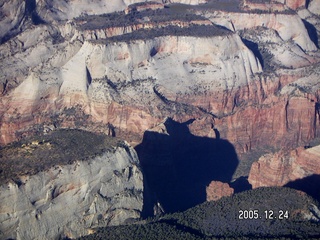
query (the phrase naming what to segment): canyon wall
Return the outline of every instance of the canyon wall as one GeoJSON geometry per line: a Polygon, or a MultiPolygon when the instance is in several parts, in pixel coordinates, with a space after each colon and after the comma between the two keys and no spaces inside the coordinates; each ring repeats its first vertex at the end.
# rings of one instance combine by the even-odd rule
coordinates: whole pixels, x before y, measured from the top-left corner
{"type": "MultiPolygon", "coordinates": [[[[46,1],[38,0],[34,10],[42,18],[48,20],[48,24],[28,25],[23,32],[0,45],[1,68],[0,83],[0,144],[6,144],[33,134],[59,128],[80,128],[126,138],[133,146],[141,143],[145,131],[165,121],[167,116],[180,123],[188,122],[188,129],[196,136],[228,139],[240,154],[261,147],[291,148],[305,144],[319,135],[319,87],[317,81],[319,77],[319,54],[302,20],[297,14],[280,12],[267,13],[212,11],[194,11],[209,19],[187,23],[185,16],[170,22],[170,18],[160,19],[158,25],[148,22],[148,17],[137,20],[143,22],[130,28],[118,27],[81,29],[81,21],[55,22],[53,18],[69,19],[83,12],[88,14],[96,8],[105,12],[126,8],[130,4],[138,1],[111,2],[107,11],[103,0],[89,5],[87,1],[55,1],[48,5],[46,1]],[[211,22],[224,26],[230,30],[219,27],[211,22]],[[57,16],[71,12],[69,16],[57,16]],[[76,12],[69,10],[77,6],[76,12]],[[50,8],[52,13],[45,12],[50,8]]],[[[125,14],[114,15],[123,23],[125,14]]],[[[84,24],[86,17],[84,13],[82,18],[84,24]]],[[[157,15],[151,11],[150,16],[157,15]]],[[[106,21],[105,15],[101,20],[106,21]]]]}
{"type": "MultiPolygon", "coordinates": [[[[191,36],[164,36],[149,40],[137,40],[133,42],[116,42],[108,45],[91,42],[86,42],[79,48],[77,44],[73,46],[67,46],[65,53],[57,51],[42,64],[39,70],[32,73],[25,79],[21,81],[20,85],[1,98],[2,107],[1,142],[6,143],[10,142],[17,138],[17,131],[28,132],[33,127],[36,121],[40,128],[50,125],[75,126],[75,120],[83,122],[82,127],[101,128],[108,132],[107,124],[111,124],[119,131],[132,132],[140,136],[147,129],[162,121],[165,117],[170,116],[181,120],[206,114],[200,107],[206,108],[208,112],[220,115],[228,113],[234,108],[230,103],[220,103],[212,93],[218,89],[222,92],[233,88],[244,86],[249,82],[252,74],[261,71],[261,65],[251,51],[245,46],[236,34],[224,35],[198,39],[191,36]],[[76,108],[81,112],[78,119],[66,116],[69,108],[76,108]],[[205,95],[202,99],[193,99],[195,91],[205,95]],[[171,111],[172,107],[167,110],[159,110],[170,105],[176,105],[176,110],[171,111]],[[210,72],[210,78],[208,78],[205,72],[210,72]],[[174,100],[170,104],[166,99],[174,100]],[[175,66],[170,63],[177,62],[175,66]],[[164,87],[171,85],[170,89],[164,87]]],[[[13,69],[20,68],[15,65],[8,65],[6,79],[10,78],[13,69]]],[[[12,58],[25,61],[20,55],[12,58]]],[[[37,48],[35,52],[42,53],[37,48]]]]}
{"type": "Polygon", "coordinates": [[[297,10],[295,9],[306,7],[307,3],[306,4],[306,0],[273,0],[267,3],[259,3],[252,1],[249,0],[249,1],[244,0],[244,6],[246,6],[251,9],[268,10],[272,11],[279,10],[277,11],[282,11],[286,10],[286,6],[290,8],[290,9],[297,10]]]}
{"type": "Polygon", "coordinates": [[[319,0],[311,0],[309,4],[308,9],[313,13],[319,16],[320,14],[320,4],[319,0]]]}
{"type": "Polygon", "coordinates": [[[310,39],[307,31],[305,27],[303,22],[297,14],[270,13],[262,13],[238,12],[240,13],[235,12],[231,13],[222,11],[206,11],[204,15],[214,23],[224,26],[230,30],[235,31],[252,28],[260,26],[276,30],[282,40],[286,41],[291,39],[300,46],[303,50],[308,51],[315,51],[318,49],[315,45],[310,39]]]}
{"type": "Polygon", "coordinates": [[[25,14],[25,2],[20,0],[16,0],[12,1],[3,1],[1,5],[0,16],[1,16],[0,25],[0,40],[12,29],[15,27],[19,27],[21,25],[21,21],[22,21],[25,14]]]}
{"type": "MultiPolygon", "coordinates": [[[[112,131],[118,136],[124,136],[132,144],[138,144],[142,139],[143,132],[162,122],[166,116],[181,122],[196,119],[189,127],[192,133],[199,136],[212,136],[213,127],[217,128],[221,138],[228,139],[233,143],[238,151],[245,152],[260,146],[296,146],[306,143],[318,135],[317,88],[317,65],[312,69],[285,70],[274,74],[261,74],[263,70],[259,60],[237,35],[226,31],[225,35],[200,38],[192,36],[163,36],[148,40],[120,41],[107,44],[97,41],[86,41],[82,43],[76,39],[72,44],[61,43],[58,48],[48,44],[46,48],[31,42],[25,42],[33,47],[23,53],[14,54],[4,60],[4,78],[7,83],[1,99],[1,143],[5,144],[37,131],[62,127],[79,127],[93,131],[108,133],[112,131]],[[23,78],[23,74],[31,67],[35,69],[27,78],[23,78]],[[35,57],[33,63],[25,59],[32,53],[35,57]],[[13,65],[12,60],[25,64],[13,65]],[[307,71],[310,77],[302,81],[307,71]],[[18,86],[9,86],[17,81],[18,86]]],[[[318,59],[301,53],[301,60],[299,64],[303,66],[311,61],[316,63],[318,59]]],[[[291,48],[286,52],[293,57],[293,53],[291,48]]],[[[18,40],[26,41],[22,35],[18,40]]],[[[13,44],[13,40],[5,44],[13,44]]]]}
{"type": "Polygon", "coordinates": [[[143,202],[143,180],[136,152],[128,144],[122,147],[117,147],[114,152],[107,152],[100,156],[94,157],[85,161],[77,161],[67,165],[58,165],[32,175],[22,175],[17,179],[0,185],[0,239],[47,239],[74,238],[92,233],[92,228],[123,224],[130,220],[140,218],[143,202]]]}
{"type": "MultiPolygon", "coordinates": [[[[30,27],[30,21],[36,24],[57,22],[58,21],[66,21],[82,15],[86,15],[101,14],[122,11],[126,9],[129,5],[137,3],[146,2],[141,0],[126,0],[122,1],[114,0],[110,1],[104,0],[93,1],[87,0],[83,0],[69,1],[65,0],[59,1],[33,0],[3,0],[0,5],[1,6],[0,13],[1,18],[0,23],[0,40],[5,41],[16,35],[27,28],[23,25],[27,22],[30,27]]],[[[167,4],[172,3],[178,3],[194,5],[206,3],[207,0],[156,0],[151,2],[163,3],[167,4]]]]}
{"type": "Polygon", "coordinates": [[[263,156],[256,162],[254,162],[251,168],[248,180],[254,189],[255,188],[265,186],[282,186],[299,179],[302,179],[315,174],[320,174],[320,169],[319,165],[320,159],[320,146],[316,146],[311,148],[306,149],[302,147],[296,149],[291,151],[280,151],[274,154],[268,154],[263,156]]]}
{"type": "MultiPolygon", "coordinates": [[[[241,154],[262,150],[272,151],[284,149],[275,154],[265,155],[252,165],[249,180],[253,187],[286,185],[293,181],[319,174],[319,147],[304,149],[295,147],[307,145],[320,134],[319,98],[320,56],[315,39],[310,37],[310,26],[291,10],[275,11],[256,13],[239,9],[231,12],[178,5],[156,5],[164,8],[142,12],[128,11],[128,4],[141,2],[137,0],[119,1],[48,1],[29,1],[33,7],[26,9],[22,1],[2,2],[8,11],[0,11],[9,18],[0,22],[2,42],[0,46],[0,146],[6,148],[7,144],[35,135],[53,132],[58,129],[80,129],[124,139],[137,149],[138,156],[127,143],[99,156],[91,157],[85,161],[76,160],[67,164],[59,164],[34,174],[28,172],[0,186],[0,238],[32,239],[73,238],[88,234],[96,227],[124,224],[145,214],[150,216],[156,213],[181,211],[206,201],[233,194],[233,188],[237,192],[241,183],[231,182],[239,166],[241,154]],[[122,10],[123,12],[100,16],[86,16],[122,10]],[[144,182],[139,168],[138,155],[144,171],[144,182]]],[[[197,4],[206,2],[201,0],[183,0],[179,3],[197,4]]],[[[310,4],[310,9],[317,11],[314,0],[310,4]]],[[[164,4],[178,1],[155,1],[164,4]]],[[[298,0],[291,8],[299,7],[298,0]]],[[[148,6],[142,4],[141,11],[148,6]]],[[[94,147],[90,141],[87,146],[94,147]]]]}
{"type": "Polygon", "coordinates": [[[285,0],[284,3],[286,5],[290,8],[295,10],[299,8],[302,8],[307,6],[307,1],[305,0],[285,0]]]}
{"type": "Polygon", "coordinates": [[[231,196],[234,192],[235,191],[231,188],[230,188],[229,184],[216,181],[212,181],[206,188],[206,200],[209,201],[214,201],[218,200],[223,197],[231,196]]]}

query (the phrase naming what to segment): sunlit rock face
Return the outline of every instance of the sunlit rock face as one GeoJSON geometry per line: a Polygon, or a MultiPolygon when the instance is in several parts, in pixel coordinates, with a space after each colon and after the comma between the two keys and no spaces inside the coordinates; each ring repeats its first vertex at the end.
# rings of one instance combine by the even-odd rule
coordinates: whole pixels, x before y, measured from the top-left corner
{"type": "Polygon", "coordinates": [[[138,1],[98,1],[88,4],[87,0],[71,1],[30,1],[28,7],[21,1],[4,1],[5,8],[1,8],[2,15],[8,16],[1,23],[2,43],[0,47],[1,70],[0,81],[0,143],[3,145],[36,133],[62,128],[79,128],[125,138],[132,146],[141,143],[145,131],[159,125],[167,116],[180,123],[189,122],[188,130],[196,136],[228,139],[239,153],[247,152],[265,146],[293,148],[307,143],[319,135],[319,54],[315,38],[309,37],[317,31],[316,0],[310,1],[306,10],[302,1],[294,1],[290,11],[287,2],[277,3],[284,7],[258,13],[251,9],[228,7],[215,2],[195,1],[179,1],[193,6],[174,4],[169,1],[157,1],[144,4],[138,1]],[[111,13],[115,11],[123,11],[113,15],[87,16],[91,14],[111,13]],[[299,15],[293,11],[297,7],[299,15]]]}
{"type": "Polygon", "coordinates": [[[311,12],[319,16],[320,14],[320,4],[319,0],[314,0],[310,1],[308,8],[311,12]]]}
{"type": "MultiPolygon", "coordinates": [[[[168,116],[180,122],[195,119],[188,127],[194,135],[214,137],[213,127],[219,131],[220,136],[231,141],[241,153],[263,145],[295,146],[303,144],[316,136],[318,131],[318,124],[311,123],[319,117],[316,113],[317,95],[318,57],[316,45],[310,39],[303,23],[297,14],[277,12],[258,14],[252,12],[212,11],[210,6],[204,13],[195,6],[193,11],[199,15],[186,18],[181,12],[188,11],[187,5],[171,7],[169,3],[160,2],[143,4],[136,2],[113,2],[107,5],[102,0],[88,5],[85,1],[52,2],[50,6],[43,1],[39,1],[27,12],[21,33],[12,35],[0,46],[2,63],[0,112],[1,118],[1,145],[34,133],[62,127],[73,127],[125,137],[129,142],[135,145],[142,141],[143,132],[162,122],[168,116]],[[109,15],[104,18],[86,18],[84,14],[80,19],[57,23],[57,19],[72,19],[80,14],[110,12],[124,10],[115,22],[109,15]],[[297,94],[292,88],[300,89],[303,84],[299,79],[304,79],[305,85],[313,85],[306,93],[297,94]],[[50,24],[31,24],[36,15],[50,24]],[[130,18],[132,11],[139,11],[125,28],[121,24],[130,18]],[[210,21],[226,27],[231,31],[214,26],[210,21]],[[162,19],[153,20],[161,12],[162,19]],[[292,89],[282,92],[282,87],[292,89]],[[311,76],[303,78],[309,71],[311,76]]],[[[195,5],[200,2],[187,2],[195,5]]]]}
{"type": "Polygon", "coordinates": [[[218,200],[223,197],[227,196],[231,196],[234,192],[234,190],[226,183],[224,183],[216,181],[212,181],[206,189],[207,201],[214,201],[218,200]]]}
{"type": "Polygon", "coordinates": [[[211,12],[209,11],[205,16],[215,23],[226,27],[234,31],[245,29],[248,29],[260,26],[275,30],[280,38],[285,41],[290,39],[300,46],[303,50],[308,51],[316,51],[317,49],[314,43],[310,39],[306,29],[302,21],[297,14],[273,13],[255,13],[249,12],[245,13],[241,12],[237,12],[233,13],[221,11],[215,11],[211,12]]]}
{"type": "Polygon", "coordinates": [[[33,239],[75,238],[89,233],[96,227],[124,224],[140,217],[142,212],[146,214],[181,211],[207,200],[214,200],[234,193],[229,184],[239,188],[233,178],[240,162],[241,155],[261,148],[283,150],[274,154],[265,155],[252,165],[248,181],[255,188],[262,186],[281,186],[319,174],[317,147],[305,149],[295,147],[306,145],[320,135],[319,86],[320,68],[318,1],[282,1],[272,4],[245,5],[243,1],[229,2],[198,0],[149,1],[145,4],[140,0],[117,0],[31,1],[6,0],[1,2],[0,19],[0,147],[31,136],[53,132],[59,129],[80,129],[120,138],[129,142],[108,152],[90,157],[84,161],[78,159],[64,164],[57,164],[35,173],[29,172],[0,185],[0,238],[33,239]],[[143,179],[139,161],[144,169],[143,179]],[[136,147],[137,153],[129,144],[136,147]]]}
{"type": "Polygon", "coordinates": [[[1,8],[1,16],[5,16],[6,17],[1,17],[0,24],[1,28],[0,33],[0,39],[4,37],[6,34],[8,32],[16,26],[18,25],[19,26],[24,16],[25,12],[25,1],[17,0],[13,1],[3,1],[1,8]]]}
{"type": "MultiPolygon", "coordinates": [[[[93,122],[92,128],[105,127],[109,122],[116,128],[139,135],[165,117],[169,115],[183,120],[195,116],[200,117],[200,107],[220,115],[232,111],[233,106],[216,101],[221,97],[212,93],[217,92],[222,92],[247,85],[251,80],[251,75],[262,71],[261,65],[255,56],[243,43],[237,34],[227,34],[203,38],[199,38],[192,36],[164,36],[146,40],[139,40],[127,42],[114,42],[107,45],[93,42],[86,42],[82,44],[76,41],[72,46],[63,44],[54,50],[49,47],[43,48],[37,45],[32,52],[35,56],[39,55],[32,64],[35,68],[19,85],[3,96],[2,103],[6,105],[2,110],[3,117],[2,126],[2,142],[7,143],[15,139],[17,131],[32,127],[35,118],[30,115],[37,116],[37,123],[41,125],[49,119],[54,112],[57,116],[67,109],[74,107],[81,109],[87,118],[82,120],[90,127],[88,122],[93,122]],[[183,109],[167,110],[158,109],[169,104],[166,100],[195,107],[188,113],[176,113],[180,111],[188,111],[183,109]],[[13,115],[18,116],[16,122],[11,119],[13,115]],[[41,59],[48,58],[45,62],[41,63],[41,59]],[[210,77],[204,72],[210,72],[210,77]]],[[[19,61],[27,61],[24,57],[15,55],[6,59],[5,63],[9,67],[6,71],[6,79],[20,73],[16,70],[13,74],[10,69],[19,69],[19,66],[11,65],[10,61],[19,57],[19,61]]],[[[61,126],[73,126],[76,119],[61,118],[61,126]]]]}
{"type": "MultiPolygon", "coordinates": [[[[60,164],[34,174],[17,175],[13,180],[2,182],[0,186],[0,239],[46,239],[75,238],[92,233],[92,228],[123,224],[131,220],[140,218],[143,204],[143,179],[136,153],[130,146],[125,143],[121,146],[115,147],[113,151],[108,151],[95,157],[90,157],[85,160],[77,160],[67,164],[60,164]]],[[[29,151],[36,151],[38,141],[30,145],[29,151]]],[[[54,141],[43,144],[49,146],[55,145],[54,141]]],[[[39,167],[42,159],[39,159],[39,167]]],[[[63,151],[73,151],[69,149],[63,151]]]]}
{"type": "Polygon", "coordinates": [[[274,154],[270,154],[262,156],[257,162],[253,163],[250,173],[249,177],[249,181],[253,188],[265,186],[282,186],[291,182],[308,177],[313,175],[320,174],[319,162],[320,152],[320,146],[316,146],[311,148],[306,149],[301,147],[294,150],[290,152],[286,151],[281,151],[274,154]]]}
{"type": "Polygon", "coordinates": [[[110,1],[106,0],[99,0],[93,2],[89,0],[85,0],[67,1],[66,0],[60,1],[51,1],[49,5],[45,0],[41,0],[37,1],[37,6],[39,9],[39,15],[45,19],[54,20],[65,20],[80,16],[82,14],[86,14],[90,15],[95,14],[100,14],[121,11],[125,9],[129,5],[142,2],[146,2],[167,3],[165,4],[173,3],[177,3],[195,5],[205,3],[208,1],[206,0],[154,0],[150,1],[134,0],[123,0],[125,1],[113,0],[110,1]]]}
{"type": "Polygon", "coordinates": [[[299,8],[306,7],[307,5],[307,1],[305,0],[296,0],[292,1],[289,0],[285,1],[285,4],[290,8],[295,10],[299,8]]]}
{"type": "MultiPolygon", "coordinates": [[[[72,43],[64,41],[56,43],[49,37],[53,34],[58,34],[57,29],[45,26],[29,29],[3,45],[2,105],[1,140],[2,144],[10,142],[27,135],[50,128],[75,127],[108,133],[113,129],[115,135],[122,136],[135,145],[140,142],[144,131],[156,125],[168,116],[181,122],[191,119],[196,119],[189,127],[192,133],[199,136],[212,136],[212,126],[216,126],[222,137],[231,141],[239,151],[244,152],[261,145],[295,146],[307,142],[315,136],[318,127],[312,123],[317,119],[316,108],[316,79],[318,74],[315,69],[307,80],[314,86],[312,92],[300,95],[291,100],[291,95],[296,95],[295,91],[279,93],[284,86],[299,80],[308,70],[302,68],[318,61],[316,56],[309,56],[293,43],[284,42],[271,30],[254,30],[252,34],[262,33],[260,39],[249,39],[261,43],[267,42],[265,48],[269,51],[274,66],[301,68],[296,71],[287,70],[275,75],[262,75],[268,59],[257,58],[237,34],[225,32],[221,35],[205,37],[185,36],[160,36],[152,39],[125,41],[115,41],[105,44],[103,38],[93,41],[80,42],[70,29],[72,25],[64,25],[61,39],[71,37],[72,43]],[[300,126],[291,128],[295,123],[300,126]],[[30,33],[34,38],[29,39],[30,33]]],[[[249,33],[243,36],[247,39],[249,33]]]]}
{"type": "Polygon", "coordinates": [[[274,0],[264,3],[262,2],[260,3],[248,0],[245,0],[244,2],[244,6],[245,6],[252,9],[267,10],[273,9],[282,10],[286,9],[286,7],[296,10],[296,9],[306,7],[307,3],[306,4],[306,0],[274,0]]]}

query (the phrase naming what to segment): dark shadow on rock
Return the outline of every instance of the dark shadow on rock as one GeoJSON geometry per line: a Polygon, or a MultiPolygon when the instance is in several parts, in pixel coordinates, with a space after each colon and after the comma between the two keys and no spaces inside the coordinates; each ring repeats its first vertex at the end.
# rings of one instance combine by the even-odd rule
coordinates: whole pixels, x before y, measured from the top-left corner
{"type": "MultiPolygon", "coordinates": [[[[0,45],[5,43],[17,35],[22,31],[23,27],[23,26],[27,20],[28,19],[30,19],[34,25],[44,24],[46,23],[38,14],[36,10],[36,0],[25,0],[25,8],[23,17],[16,23],[16,25],[11,28],[0,40],[0,45]]],[[[1,6],[1,2],[0,4],[1,6]]]]}
{"type": "Polygon", "coordinates": [[[306,0],[306,4],[305,7],[308,8],[310,3],[310,0],[306,0]]]}
{"type": "Polygon", "coordinates": [[[231,188],[232,187],[234,189],[234,193],[237,193],[245,191],[250,190],[252,189],[252,185],[249,183],[248,178],[249,177],[246,177],[242,176],[238,178],[234,181],[229,184],[231,188]]]}
{"type": "Polygon", "coordinates": [[[25,3],[26,4],[25,7],[25,14],[27,15],[31,15],[35,10],[36,12],[36,1],[34,0],[26,0],[25,3]]]}
{"type": "Polygon", "coordinates": [[[169,212],[182,211],[201,203],[206,200],[206,188],[212,180],[230,183],[238,164],[238,158],[233,146],[227,140],[195,136],[190,133],[186,123],[179,123],[169,119],[164,124],[168,133],[161,133],[149,131],[145,131],[142,143],[136,147],[144,175],[145,183],[144,205],[143,216],[145,217],[153,215],[153,206],[159,203],[165,212],[169,212]]]}
{"type": "Polygon", "coordinates": [[[249,40],[245,39],[242,39],[243,43],[251,50],[258,59],[260,62],[263,69],[264,67],[264,60],[262,55],[259,50],[258,44],[249,40]]]}
{"type": "Polygon", "coordinates": [[[213,129],[215,133],[216,139],[219,140],[220,138],[220,131],[219,133],[218,129],[214,128],[213,129]]]}
{"type": "Polygon", "coordinates": [[[46,23],[38,14],[36,10],[36,0],[26,0],[26,5],[25,14],[26,16],[30,16],[33,24],[35,25],[44,24],[46,23]]]}
{"type": "Polygon", "coordinates": [[[92,78],[90,73],[87,67],[86,68],[87,83],[87,88],[88,88],[90,84],[91,86],[92,80],[92,78]]]}
{"type": "Polygon", "coordinates": [[[284,187],[287,187],[305,192],[306,193],[315,199],[319,202],[320,202],[320,176],[319,174],[315,174],[310,176],[287,183],[284,187]]]}
{"type": "Polygon", "coordinates": [[[150,52],[150,56],[153,57],[159,52],[157,51],[156,48],[153,47],[150,52]]]}
{"type": "Polygon", "coordinates": [[[303,19],[302,20],[308,32],[308,34],[311,40],[313,41],[317,48],[319,48],[318,36],[317,29],[313,26],[315,25],[313,25],[307,21],[303,19]]]}

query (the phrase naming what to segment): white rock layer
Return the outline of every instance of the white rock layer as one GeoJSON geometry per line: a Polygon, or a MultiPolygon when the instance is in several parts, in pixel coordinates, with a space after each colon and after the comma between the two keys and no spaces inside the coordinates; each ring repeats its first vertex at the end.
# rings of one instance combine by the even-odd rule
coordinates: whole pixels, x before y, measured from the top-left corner
{"type": "Polygon", "coordinates": [[[87,161],[77,161],[69,165],[56,166],[32,176],[21,176],[19,185],[12,182],[0,186],[0,239],[12,238],[25,240],[30,239],[58,239],[62,237],[74,238],[89,234],[93,227],[123,224],[126,220],[140,217],[143,200],[142,193],[143,187],[142,174],[138,166],[138,159],[134,150],[128,146],[116,148],[115,153],[108,152],[87,161]]]}
{"type": "Polygon", "coordinates": [[[220,11],[205,14],[211,21],[219,25],[225,26],[227,28],[234,31],[253,28],[259,26],[270,28],[276,30],[282,40],[286,41],[291,39],[297,44],[305,51],[315,51],[318,49],[315,45],[311,40],[305,27],[303,22],[300,17],[296,14],[288,15],[290,14],[280,14],[272,13],[268,14],[244,13],[231,13],[220,11]]]}

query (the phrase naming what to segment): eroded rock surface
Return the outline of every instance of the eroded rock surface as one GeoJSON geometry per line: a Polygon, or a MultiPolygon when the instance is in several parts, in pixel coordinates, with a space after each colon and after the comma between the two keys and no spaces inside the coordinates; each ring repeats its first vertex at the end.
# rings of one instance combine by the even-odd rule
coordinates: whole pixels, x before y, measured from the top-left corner
{"type": "MultiPolygon", "coordinates": [[[[34,135],[62,128],[78,128],[122,138],[136,146],[150,172],[151,209],[157,203],[167,212],[185,209],[206,200],[206,187],[213,181],[230,182],[238,164],[238,154],[245,153],[261,148],[290,149],[305,145],[320,134],[319,89],[320,59],[318,34],[320,30],[317,1],[281,1],[256,5],[242,1],[212,1],[192,0],[156,1],[152,3],[142,3],[138,0],[118,1],[40,1],[28,1],[31,5],[25,6],[24,1],[2,1],[1,16],[7,16],[1,21],[0,70],[0,146],[34,135]]],[[[65,172],[60,179],[73,182],[75,187],[62,186],[54,167],[46,171],[53,176],[53,184],[44,171],[25,177],[27,183],[21,180],[3,187],[4,195],[13,198],[20,196],[24,210],[20,212],[17,207],[6,206],[10,214],[26,221],[30,215],[34,216],[30,222],[43,229],[37,218],[49,219],[47,213],[37,213],[39,208],[58,211],[62,210],[51,203],[62,199],[63,194],[75,194],[81,210],[74,210],[80,222],[73,222],[67,217],[63,218],[65,228],[50,231],[51,236],[76,236],[87,233],[89,228],[107,224],[101,218],[112,224],[122,223],[126,216],[138,217],[141,192],[132,195],[123,190],[128,199],[122,205],[126,206],[133,205],[134,209],[118,206],[114,208],[114,213],[105,213],[110,206],[101,183],[94,177],[111,175],[119,188],[136,181],[139,187],[140,172],[131,182],[132,174],[127,172],[127,163],[134,159],[131,147],[127,156],[121,146],[114,153],[91,157],[92,165],[81,161],[58,167],[65,172]],[[35,175],[47,184],[32,194],[41,198],[26,202],[30,182],[36,185],[35,175]],[[83,177],[87,183],[68,175],[76,163],[80,165],[78,175],[84,172],[93,172],[83,177]],[[101,166],[103,159],[118,159],[117,155],[125,166],[101,166]],[[83,187],[95,196],[83,196],[83,187]],[[41,199],[48,193],[49,198],[42,204],[41,199]],[[99,202],[88,209],[88,204],[99,202]],[[110,172],[115,167],[117,172],[110,172]]],[[[317,164],[305,165],[296,160],[291,168],[293,175],[286,170],[291,163],[284,154],[258,162],[270,173],[263,183],[263,172],[252,173],[250,178],[254,187],[265,185],[282,185],[292,180],[305,177],[318,172],[317,164]],[[284,165],[276,163],[278,158],[283,159],[284,165]]],[[[25,232],[25,224],[6,215],[2,218],[13,228],[22,225],[13,237],[32,236],[25,232]]],[[[4,232],[9,238],[11,233],[9,227],[4,232]]],[[[297,152],[297,160],[305,153],[297,152]]]]}
{"type": "MultiPolygon", "coordinates": [[[[188,5],[179,5],[139,4],[127,9],[128,2],[108,6],[112,12],[113,6],[120,10],[127,10],[121,13],[86,17],[85,13],[79,18],[66,22],[48,21],[50,15],[43,12],[45,2],[39,1],[32,12],[51,24],[24,25],[24,31],[0,45],[2,63],[0,112],[1,118],[1,145],[29,135],[55,128],[66,127],[81,128],[123,137],[135,145],[141,142],[144,131],[153,127],[168,117],[180,122],[195,119],[188,126],[191,132],[198,136],[214,137],[212,129],[217,129],[220,137],[230,140],[239,152],[246,152],[257,147],[267,145],[293,147],[304,144],[316,136],[319,132],[317,107],[318,93],[316,80],[319,75],[319,57],[315,43],[311,40],[299,14],[278,12],[258,14],[251,11],[243,12],[221,10],[213,11],[218,4],[194,6],[193,15],[188,5]],[[210,22],[227,27],[231,32],[210,22]]],[[[88,15],[93,7],[103,11],[102,2],[87,6],[88,15]]],[[[84,11],[85,3],[64,3],[66,9],[75,4],[84,11]]],[[[56,11],[57,16],[62,12],[56,11]]]]}
{"type": "Polygon", "coordinates": [[[274,154],[268,154],[261,157],[257,162],[253,163],[249,176],[249,181],[253,188],[264,186],[282,186],[288,183],[296,180],[305,178],[316,174],[320,174],[320,169],[319,165],[320,161],[320,145],[314,147],[306,149],[302,147],[289,152],[290,151],[281,151],[274,154]]]}
{"type": "Polygon", "coordinates": [[[228,183],[224,183],[217,181],[212,181],[206,189],[207,198],[206,196],[207,201],[215,201],[225,196],[231,196],[234,192],[234,190],[230,187],[228,183]]]}
{"type": "MultiPolygon", "coordinates": [[[[130,220],[140,218],[143,202],[143,180],[136,152],[130,146],[123,142],[114,142],[110,145],[101,145],[105,147],[95,149],[94,155],[86,154],[87,151],[91,152],[89,143],[84,145],[89,147],[86,151],[72,149],[72,143],[65,149],[59,139],[43,137],[45,140],[32,141],[21,146],[16,145],[1,150],[1,154],[10,155],[12,159],[11,163],[18,164],[17,169],[27,161],[36,161],[36,167],[29,169],[27,173],[16,174],[12,173],[5,180],[1,179],[0,192],[0,239],[6,239],[10,238],[17,239],[57,239],[65,237],[74,238],[92,233],[91,228],[123,224],[130,220]],[[52,149],[66,152],[54,157],[55,152],[48,156],[44,155],[52,149]],[[47,158],[52,162],[52,166],[46,164],[47,158]],[[20,152],[11,156],[10,151],[20,152]],[[16,158],[24,158],[18,162],[16,158]],[[60,164],[54,162],[60,160],[60,164]],[[19,156],[24,154],[28,156],[19,156]],[[38,171],[34,172],[38,167],[38,171]]],[[[65,142],[89,141],[85,139],[66,138],[66,133],[59,134],[65,142]]],[[[91,133],[89,142],[94,142],[91,133]]],[[[0,172],[8,170],[4,168],[0,172]]],[[[101,138],[99,141],[104,142],[101,138]]]]}

